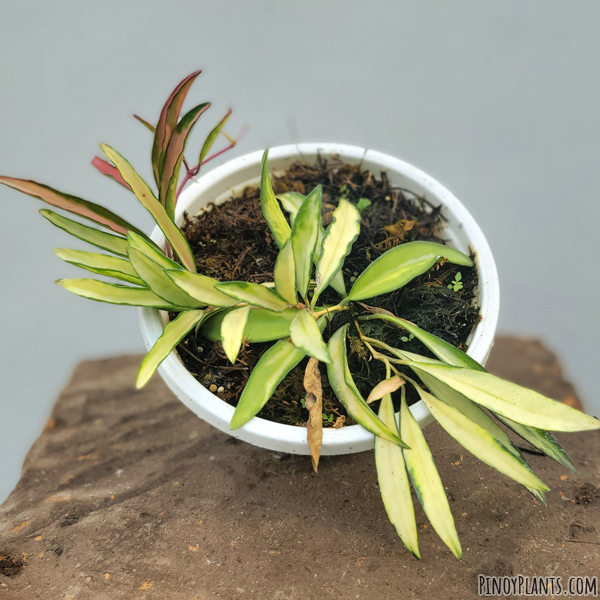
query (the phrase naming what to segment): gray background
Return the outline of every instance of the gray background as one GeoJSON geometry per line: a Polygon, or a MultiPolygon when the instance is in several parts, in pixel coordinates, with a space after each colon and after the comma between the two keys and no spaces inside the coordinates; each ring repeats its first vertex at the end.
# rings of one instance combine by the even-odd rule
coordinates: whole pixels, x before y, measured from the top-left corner
{"type": "MultiPolygon", "coordinates": [[[[304,141],[336,141],[382,150],[417,165],[450,188],[475,216],[489,239],[499,268],[502,294],[500,330],[539,336],[561,355],[590,412],[600,413],[600,403],[596,393],[599,283],[596,241],[599,217],[600,107],[600,5],[599,1],[507,0],[313,1],[192,1],[4,2],[0,24],[0,173],[31,178],[96,201],[149,228],[151,221],[131,196],[89,166],[100,141],[112,144],[150,179],[150,134],[130,117],[134,111],[154,122],[169,91],[183,76],[200,67],[204,70],[191,92],[190,102],[212,100],[213,108],[203,118],[203,134],[230,106],[235,109],[228,130],[234,134],[246,123],[252,129],[228,158],[272,145],[304,141]]],[[[143,350],[135,310],[83,301],[52,284],[59,277],[81,275],[52,255],[54,246],[74,246],[69,238],[35,213],[42,204],[5,188],[0,189],[1,310],[0,501],[16,483],[23,457],[47,420],[55,397],[81,359],[143,350]]],[[[200,147],[200,131],[190,147],[200,147]]]]}

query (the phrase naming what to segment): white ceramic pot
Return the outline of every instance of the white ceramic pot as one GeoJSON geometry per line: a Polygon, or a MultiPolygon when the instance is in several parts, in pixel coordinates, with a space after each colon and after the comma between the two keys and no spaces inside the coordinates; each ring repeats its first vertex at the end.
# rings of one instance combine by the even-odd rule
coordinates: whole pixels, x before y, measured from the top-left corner
{"type": "MultiPolygon", "coordinates": [[[[496,266],[489,246],[480,228],[465,207],[445,188],[434,179],[411,165],[390,156],[374,151],[348,145],[307,143],[272,148],[269,153],[269,166],[272,172],[282,172],[297,160],[314,162],[319,154],[326,159],[335,155],[347,164],[361,164],[362,168],[371,170],[377,175],[385,171],[392,185],[401,187],[423,196],[435,205],[443,204],[443,213],[449,223],[444,235],[454,247],[466,252],[471,248],[475,251],[479,278],[478,298],[481,309],[481,319],[471,335],[468,354],[484,365],[493,344],[499,309],[499,286],[496,266]]],[[[281,424],[255,417],[241,428],[231,431],[229,425],[234,409],[199,383],[189,372],[178,357],[175,351],[159,366],[159,372],[172,391],[198,416],[219,429],[249,443],[276,451],[309,455],[306,428],[281,424]]],[[[176,217],[178,225],[182,223],[184,212],[195,216],[210,202],[221,203],[250,184],[258,184],[260,179],[262,152],[259,151],[234,159],[202,176],[197,182],[192,182],[179,199],[176,217]]],[[[374,436],[358,424],[337,429],[326,428],[323,432],[322,455],[347,454],[371,449],[374,445],[374,436]]],[[[156,309],[140,309],[141,329],[147,348],[151,348],[161,334],[166,316],[156,309]]],[[[411,411],[423,428],[433,419],[421,401],[411,406],[411,411]]],[[[161,247],[165,241],[158,227],[151,236],[161,247]]]]}

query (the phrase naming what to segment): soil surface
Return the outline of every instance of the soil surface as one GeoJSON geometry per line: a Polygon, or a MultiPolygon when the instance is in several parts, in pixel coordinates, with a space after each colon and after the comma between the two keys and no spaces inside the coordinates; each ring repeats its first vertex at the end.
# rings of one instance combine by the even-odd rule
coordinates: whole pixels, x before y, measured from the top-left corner
{"type": "MultiPolygon", "coordinates": [[[[306,194],[320,184],[323,190],[323,222],[326,227],[341,196],[363,208],[360,234],[345,262],[344,277],[348,289],[359,274],[386,250],[406,242],[424,240],[444,243],[444,219],[441,210],[406,190],[391,187],[384,173],[379,176],[355,166],[321,160],[314,165],[296,164],[273,183],[276,195],[290,190],[306,194]]],[[[223,281],[244,280],[261,283],[273,280],[273,271],[278,249],[261,212],[259,188],[247,187],[242,194],[219,206],[211,206],[199,216],[187,220],[184,230],[194,253],[199,272],[223,281]]],[[[370,305],[384,308],[465,350],[466,339],[480,317],[476,301],[477,272],[475,268],[459,267],[446,262],[397,291],[368,301],[370,305]],[[459,272],[460,285],[449,288],[459,272]]],[[[271,343],[246,345],[234,366],[229,362],[220,345],[203,339],[194,332],[189,335],[177,349],[188,370],[206,387],[212,389],[225,401],[236,405],[253,367],[271,343]]],[[[284,423],[304,426],[309,415],[302,402],[305,394],[302,383],[308,357],[286,377],[259,416],[284,423]]],[[[369,360],[369,353],[350,326],[349,363],[359,389],[366,397],[377,383],[386,377],[383,364],[369,360]]],[[[410,351],[432,356],[422,344],[395,326],[376,321],[364,324],[363,333],[410,351]]],[[[324,427],[334,427],[353,423],[329,387],[325,368],[321,364],[324,396],[324,427]]],[[[348,313],[337,313],[324,333],[325,339],[349,318],[348,313]]],[[[323,303],[337,304],[339,297],[331,290],[322,296],[323,303]]],[[[415,390],[409,388],[409,404],[418,399],[415,390]]],[[[398,403],[400,396],[398,392],[393,399],[398,403]]]]}
{"type": "MultiPolygon", "coordinates": [[[[322,457],[318,476],[312,472],[310,457],[272,453],[235,440],[194,417],[156,375],[142,391],[134,390],[135,374],[141,355],[82,363],[61,395],[46,428],[26,458],[20,483],[0,509],[0,600],[224,600],[241,599],[310,600],[333,599],[394,600],[408,598],[469,600],[477,597],[477,575],[562,576],[600,574],[600,431],[558,436],[580,470],[577,477],[547,458],[530,454],[531,466],[550,487],[547,507],[540,506],[523,488],[475,460],[434,424],[424,429],[449,497],[464,551],[463,561],[456,560],[431,529],[415,497],[422,561],[416,560],[403,546],[387,519],[379,494],[372,452],[334,457],[322,457]]],[[[556,358],[536,341],[499,338],[488,364],[490,370],[543,392],[552,389],[556,398],[578,405],[573,387],[563,379],[556,358]]]]}

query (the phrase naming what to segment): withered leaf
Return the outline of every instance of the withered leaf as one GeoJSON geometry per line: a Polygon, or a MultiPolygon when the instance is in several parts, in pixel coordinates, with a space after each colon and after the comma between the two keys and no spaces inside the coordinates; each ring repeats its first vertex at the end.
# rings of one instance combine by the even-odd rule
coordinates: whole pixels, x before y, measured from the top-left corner
{"type": "Polygon", "coordinates": [[[311,453],[312,463],[315,472],[318,472],[318,466],[322,442],[323,433],[322,410],[322,393],[321,376],[317,359],[311,358],[308,363],[305,371],[304,382],[304,387],[307,393],[305,405],[309,413],[309,419],[307,423],[307,439],[311,453]]]}

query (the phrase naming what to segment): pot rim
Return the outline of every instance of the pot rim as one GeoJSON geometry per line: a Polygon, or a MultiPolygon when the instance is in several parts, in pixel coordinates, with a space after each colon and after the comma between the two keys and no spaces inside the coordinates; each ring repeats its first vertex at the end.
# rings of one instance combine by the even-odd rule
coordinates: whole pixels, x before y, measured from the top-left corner
{"type": "MultiPolygon", "coordinates": [[[[269,164],[276,166],[270,171],[280,171],[296,160],[309,157],[337,155],[346,162],[368,162],[381,171],[393,172],[412,183],[437,202],[443,204],[445,214],[451,213],[475,254],[479,278],[480,321],[473,330],[467,354],[483,365],[492,347],[499,312],[499,286],[497,270],[489,245],[483,233],[469,212],[453,194],[433,178],[406,162],[383,153],[354,146],[326,143],[304,143],[275,147],[269,150],[269,164]]],[[[272,450],[305,454],[310,454],[306,439],[306,428],[278,423],[255,417],[239,429],[229,431],[229,423],[235,409],[208,390],[193,377],[174,351],[157,369],[169,387],[192,411],[211,424],[235,437],[272,450]]],[[[234,159],[208,172],[192,182],[180,196],[176,212],[176,222],[181,225],[186,210],[195,215],[202,207],[189,208],[195,205],[224,201],[242,186],[259,182],[263,151],[256,151],[234,159]]],[[[374,436],[359,425],[351,425],[337,429],[323,428],[322,455],[351,453],[371,449],[374,444],[374,436]]],[[[140,308],[140,323],[145,344],[149,350],[160,335],[164,326],[166,314],[156,309],[140,308]]],[[[433,420],[422,400],[409,407],[422,428],[433,420]]],[[[166,240],[157,226],[150,237],[162,246],[166,240]]]]}

